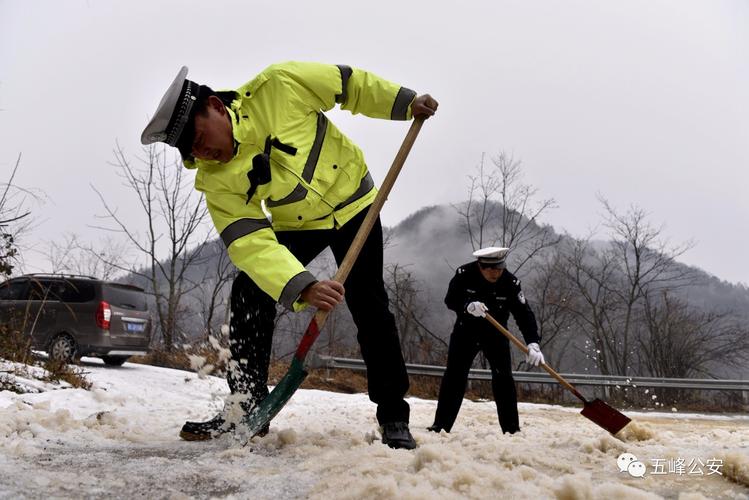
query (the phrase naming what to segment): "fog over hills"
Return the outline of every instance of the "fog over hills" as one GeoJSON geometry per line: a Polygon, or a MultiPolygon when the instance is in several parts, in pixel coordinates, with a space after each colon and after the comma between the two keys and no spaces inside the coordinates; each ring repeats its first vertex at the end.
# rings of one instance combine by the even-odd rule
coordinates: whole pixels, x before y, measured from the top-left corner
{"type": "MultiPolygon", "coordinates": [[[[385,251],[385,262],[396,263],[402,266],[406,266],[416,274],[421,281],[430,284],[430,289],[443,287],[446,292],[448,282],[457,267],[473,260],[472,249],[464,228],[464,222],[455,207],[447,205],[438,205],[423,208],[409,216],[396,226],[385,230],[387,245],[385,251]]],[[[717,307],[749,315],[749,289],[741,284],[730,283],[693,266],[678,264],[681,268],[691,270],[695,275],[696,285],[683,290],[693,305],[717,307]]],[[[533,263],[516,274],[524,279],[533,274],[533,263]]],[[[605,248],[611,242],[601,241],[594,241],[593,246],[597,248],[605,248]]],[[[508,268],[513,271],[513,258],[510,254],[508,268]]],[[[569,236],[561,234],[562,242],[571,240],[569,236]]]]}
{"type": "MultiPolygon", "coordinates": [[[[425,322],[434,331],[448,334],[455,315],[446,309],[442,301],[455,268],[474,259],[465,227],[465,221],[459,213],[460,207],[442,205],[422,208],[386,232],[387,245],[385,253],[386,263],[401,265],[413,273],[428,309],[425,322]]],[[[688,309],[695,312],[708,311],[716,315],[724,315],[737,326],[749,320],[749,290],[743,285],[726,282],[697,268],[676,262],[674,274],[688,273],[691,277],[689,285],[675,287],[673,293],[688,304],[688,309]]],[[[510,254],[507,267],[522,280],[525,293],[538,314],[539,291],[533,288],[537,283],[539,266],[551,252],[532,261],[516,273],[513,264],[519,260],[510,254]]],[[[582,337],[572,334],[572,349],[567,349],[563,358],[557,361],[565,369],[578,369],[588,361],[579,355],[584,349],[582,337]]],[[[719,364],[713,366],[713,371],[727,378],[743,378],[749,376],[749,367],[745,365],[731,369],[723,367],[719,364]]],[[[590,246],[599,253],[614,246],[612,241],[591,241],[590,246]]],[[[558,235],[561,239],[556,248],[572,245],[574,239],[567,235],[558,235]]]]}
{"type": "MultiPolygon", "coordinates": [[[[449,282],[457,267],[473,260],[471,247],[458,206],[438,205],[420,209],[395,226],[385,229],[385,280],[392,291],[395,281],[405,279],[413,291],[408,312],[395,310],[402,336],[410,319],[405,316],[411,313],[427,333],[423,338],[431,342],[432,362],[443,361],[447,342],[455,319],[454,313],[446,308],[443,301],[449,282]]],[[[692,276],[691,284],[677,289],[673,292],[694,311],[709,311],[727,315],[737,324],[749,322],[749,290],[744,286],[729,283],[695,268],[676,263],[679,272],[689,271],[692,276]]],[[[358,356],[354,325],[346,308],[339,307],[331,317],[316,345],[318,351],[327,354],[358,356]]],[[[285,314],[279,320],[274,342],[274,354],[280,356],[292,352],[309,319],[310,310],[299,314],[285,314]]],[[[518,256],[509,255],[508,268],[521,278],[526,296],[539,317],[539,292],[537,283],[540,269],[554,251],[548,250],[516,272],[514,266],[518,256]]],[[[570,330],[563,356],[555,360],[560,370],[577,369],[584,365],[592,372],[596,371],[594,364],[584,355],[586,338],[570,330]]],[[[189,273],[193,280],[199,281],[207,269],[214,268],[219,255],[225,250],[219,239],[202,247],[203,264],[189,273]]],[[[187,299],[184,317],[188,337],[201,336],[198,290],[187,299]]],[[[307,267],[320,279],[331,277],[336,272],[331,253],[327,250],[307,267]]],[[[730,379],[749,376],[746,366],[731,371],[716,365],[717,372],[730,379]]],[[[596,241],[590,245],[597,253],[611,246],[612,242],[596,241]]],[[[561,239],[557,246],[570,245],[575,241],[571,236],[554,234],[561,239]]],[[[220,323],[227,317],[222,304],[215,316],[220,323]]],[[[557,344],[551,343],[544,348],[553,356],[557,344]]],[[[227,299],[230,292],[230,282],[221,294],[227,299]]],[[[391,302],[396,300],[391,291],[391,302]]]]}

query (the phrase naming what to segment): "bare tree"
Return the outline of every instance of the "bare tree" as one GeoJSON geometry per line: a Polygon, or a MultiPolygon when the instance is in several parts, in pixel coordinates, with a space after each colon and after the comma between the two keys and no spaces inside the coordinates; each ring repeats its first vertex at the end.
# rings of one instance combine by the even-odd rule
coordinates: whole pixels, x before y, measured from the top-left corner
{"type": "Polygon", "coordinates": [[[749,359],[749,330],[736,321],[727,313],[697,311],[668,290],[661,290],[656,293],[646,294],[644,312],[645,327],[638,339],[640,360],[650,375],[662,377],[687,378],[697,376],[725,376],[725,373],[714,373],[717,368],[729,369],[741,366],[749,359]]]}
{"type": "Polygon", "coordinates": [[[647,215],[641,208],[631,207],[627,213],[619,214],[603,197],[598,197],[606,211],[605,224],[612,232],[613,240],[612,251],[622,270],[624,279],[623,286],[612,289],[625,306],[624,315],[624,348],[626,352],[636,303],[645,295],[666,288],[671,290],[693,284],[695,279],[689,268],[682,266],[675,266],[675,260],[693,246],[690,242],[672,248],[662,236],[662,227],[654,227],[647,220],[647,215]]]}
{"type": "Polygon", "coordinates": [[[493,170],[487,171],[483,154],[476,175],[469,176],[470,184],[468,201],[456,209],[463,220],[463,227],[474,250],[485,246],[498,245],[510,248],[514,272],[520,271],[523,266],[545,250],[557,244],[561,240],[550,227],[539,224],[541,216],[550,209],[556,208],[556,202],[552,198],[535,201],[538,191],[534,186],[522,182],[522,163],[506,153],[500,152],[496,157],[492,158],[493,170]]]}
{"type": "Polygon", "coordinates": [[[615,326],[610,320],[614,316],[618,305],[613,294],[608,290],[616,278],[616,265],[609,254],[596,252],[589,239],[574,239],[559,248],[562,253],[563,264],[561,268],[565,274],[566,284],[572,292],[571,299],[567,303],[568,310],[574,317],[575,332],[586,335],[584,354],[592,358],[597,369],[603,374],[620,373],[620,368],[616,363],[621,350],[615,326]]]}
{"type": "Polygon", "coordinates": [[[167,148],[154,145],[144,148],[145,158],[140,160],[141,167],[134,166],[117,143],[114,153],[116,166],[125,182],[135,195],[143,217],[144,234],[127,224],[118,212],[96,188],[106,212],[105,218],[113,222],[113,227],[102,228],[123,234],[140,256],[145,257],[145,267],[122,268],[103,256],[104,262],[141,277],[148,285],[146,290],[154,296],[159,328],[166,350],[171,350],[176,342],[182,338],[179,320],[183,311],[182,300],[197,286],[187,279],[189,270],[202,262],[201,252],[189,250],[193,248],[201,249],[212,233],[203,226],[207,218],[207,209],[203,202],[203,196],[192,190],[177,154],[167,155],[167,148]]]}
{"type": "Polygon", "coordinates": [[[18,249],[18,236],[29,227],[30,221],[28,204],[29,198],[34,196],[28,190],[18,187],[14,182],[20,163],[21,155],[19,154],[11,173],[7,182],[0,184],[0,277],[8,277],[13,273],[14,264],[19,256],[18,249]]]}
{"type": "Polygon", "coordinates": [[[202,314],[204,335],[206,340],[214,335],[215,319],[218,311],[222,306],[226,312],[230,307],[227,299],[229,295],[226,291],[227,285],[232,282],[236,275],[237,271],[224,248],[221,240],[214,240],[213,245],[214,249],[211,253],[215,255],[213,265],[206,267],[201,279],[197,284],[200,292],[199,299],[202,314]]]}
{"type": "Polygon", "coordinates": [[[513,260],[515,272],[519,271],[524,265],[545,249],[552,247],[560,241],[561,237],[555,234],[550,227],[540,225],[539,221],[544,212],[557,206],[553,198],[546,199],[536,202],[534,200],[538,192],[537,188],[522,182],[522,173],[521,162],[516,160],[510,155],[502,152],[492,160],[498,172],[500,182],[501,224],[495,237],[501,246],[515,250],[513,260]]]}
{"type": "Polygon", "coordinates": [[[569,311],[569,303],[574,300],[573,291],[567,284],[565,277],[562,258],[559,253],[555,252],[550,254],[535,266],[535,272],[530,282],[528,295],[532,303],[538,326],[538,331],[541,338],[541,346],[547,362],[559,370],[573,338],[574,315],[569,311]]]}
{"type": "Polygon", "coordinates": [[[662,235],[662,228],[652,226],[643,210],[633,206],[624,214],[617,212],[605,199],[599,198],[605,210],[604,223],[612,240],[597,249],[590,238],[577,240],[564,249],[565,272],[568,284],[574,292],[575,300],[569,301],[569,310],[575,315],[577,327],[588,336],[589,349],[586,353],[594,359],[597,368],[604,374],[626,375],[632,373],[638,329],[642,326],[637,317],[642,313],[645,296],[661,290],[674,290],[694,283],[694,278],[688,267],[676,265],[676,259],[690,247],[689,243],[671,247],[662,235]]]}
{"type": "Polygon", "coordinates": [[[484,247],[489,238],[489,228],[496,224],[499,217],[496,198],[501,189],[501,181],[495,173],[485,171],[485,156],[483,152],[480,163],[476,168],[477,174],[467,177],[470,181],[469,197],[464,206],[456,208],[463,220],[463,227],[467,234],[473,250],[484,247]]]}
{"type": "Polygon", "coordinates": [[[126,246],[124,242],[108,236],[104,238],[96,248],[91,244],[82,242],[76,234],[71,233],[63,235],[62,241],[53,241],[49,242],[46,249],[41,251],[45,254],[51,272],[83,275],[111,281],[125,265],[126,246]]]}
{"type": "Polygon", "coordinates": [[[414,362],[433,362],[443,359],[448,346],[445,341],[425,326],[423,319],[426,309],[421,299],[421,294],[416,280],[412,273],[397,264],[386,265],[385,285],[393,312],[400,337],[401,348],[407,361],[414,362]]]}

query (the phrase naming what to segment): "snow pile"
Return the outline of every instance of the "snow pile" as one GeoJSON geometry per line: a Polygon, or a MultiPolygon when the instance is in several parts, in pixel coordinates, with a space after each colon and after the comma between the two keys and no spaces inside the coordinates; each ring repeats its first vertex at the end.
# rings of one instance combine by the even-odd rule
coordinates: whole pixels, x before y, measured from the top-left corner
{"type": "Polygon", "coordinates": [[[8,391],[20,393],[37,393],[51,390],[69,388],[71,385],[64,381],[59,381],[51,382],[45,381],[49,376],[49,372],[40,366],[33,366],[20,363],[10,362],[6,360],[0,359],[0,391],[8,391]]]}
{"type": "Polygon", "coordinates": [[[639,441],[644,441],[652,439],[656,436],[655,435],[651,427],[646,424],[642,424],[636,421],[632,421],[616,434],[616,437],[626,442],[639,441]]]}
{"type": "Polygon", "coordinates": [[[522,433],[502,436],[493,403],[465,402],[452,433],[428,433],[436,403],[412,398],[412,431],[420,447],[413,451],[393,450],[381,444],[373,405],[365,395],[348,395],[309,390],[300,390],[271,424],[271,433],[243,447],[228,436],[211,442],[181,442],[177,436],[183,421],[209,419],[220,409],[227,390],[225,381],[210,376],[127,363],[120,368],[104,367],[99,361],[86,359],[85,369],[94,385],[93,390],[68,389],[32,394],[0,393],[0,498],[45,497],[77,498],[83,496],[203,498],[395,498],[418,499],[446,498],[581,499],[730,498],[749,500],[749,418],[671,414],[628,414],[635,420],[617,437],[611,436],[580,415],[578,409],[544,405],[520,404],[522,433]],[[722,474],[653,473],[653,460],[714,460],[722,460],[722,474]],[[650,471],[642,478],[618,470],[617,458],[622,453],[633,453],[650,471]]]}
{"type": "Polygon", "coordinates": [[[749,455],[735,452],[733,453],[728,453],[721,456],[724,464],[725,474],[728,478],[742,485],[749,487],[749,455]]]}

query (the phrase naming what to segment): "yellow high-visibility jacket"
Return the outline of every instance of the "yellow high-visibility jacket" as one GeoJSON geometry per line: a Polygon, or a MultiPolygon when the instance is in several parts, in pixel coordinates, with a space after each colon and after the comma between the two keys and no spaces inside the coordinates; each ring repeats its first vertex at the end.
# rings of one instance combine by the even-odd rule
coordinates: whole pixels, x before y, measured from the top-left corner
{"type": "Polygon", "coordinates": [[[415,92],[356,68],[314,63],[288,62],[270,66],[249,82],[236,90],[235,98],[227,108],[233,127],[236,155],[227,163],[203,160],[185,161],[186,168],[198,168],[194,187],[204,193],[209,212],[235,266],[249,275],[256,284],[278,302],[290,309],[299,310],[307,306],[299,298],[301,291],[317,279],[276,239],[275,231],[321,229],[340,227],[372,203],[377,192],[360,149],[331,123],[323,113],[339,103],[343,109],[375,118],[411,120],[411,105],[415,92]],[[263,209],[263,204],[271,216],[269,221],[263,209]]]}

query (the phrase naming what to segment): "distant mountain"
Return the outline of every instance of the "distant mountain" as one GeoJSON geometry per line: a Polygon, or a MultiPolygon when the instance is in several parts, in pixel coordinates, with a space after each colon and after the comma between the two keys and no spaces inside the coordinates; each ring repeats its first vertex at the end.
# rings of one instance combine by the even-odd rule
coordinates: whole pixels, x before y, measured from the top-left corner
{"type": "MultiPolygon", "coordinates": [[[[455,268],[472,260],[472,249],[464,228],[464,221],[455,207],[442,205],[422,208],[385,232],[388,243],[385,253],[386,262],[392,264],[396,263],[413,272],[426,302],[432,306],[424,321],[433,331],[448,334],[454,320],[454,313],[448,312],[442,301],[455,268]]],[[[730,314],[739,324],[749,324],[749,289],[743,285],[730,283],[713,276],[698,268],[677,263],[676,267],[681,271],[690,270],[695,284],[678,290],[677,295],[696,309],[730,314]]],[[[579,370],[587,362],[579,357],[584,339],[576,338],[571,345],[579,348],[568,349],[563,368],[579,370]]],[[[515,274],[523,280],[526,295],[531,300],[535,299],[532,285],[537,266],[531,263],[515,274]]],[[[716,367],[715,372],[727,378],[738,378],[749,377],[749,366],[737,372],[716,367]]],[[[600,253],[613,243],[605,241],[591,242],[591,247],[600,253]]],[[[573,239],[566,235],[561,235],[560,245],[569,244],[573,239]]],[[[508,262],[508,268],[514,272],[512,257],[508,262]]]]}
{"type": "MultiPolygon", "coordinates": [[[[463,227],[463,221],[455,207],[443,205],[423,207],[392,228],[386,228],[385,233],[388,242],[385,252],[386,262],[395,263],[409,267],[421,279],[438,287],[443,284],[446,290],[447,283],[457,267],[473,260],[472,254],[473,250],[463,227]]],[[[730,283],[693,266],[677,264],[682,270],[690,269],[699,284],[683,291],[689,302],[697,306],[709,307],[749,314],[749,288],[741,284],[730,283]]],[[[605,248],[610,242],[597,241],[592,244],[598,250],[605,248]]],[[[519,274],[533,274],[533,265],[519,274]]],[[[562,242],[570,241],[570,236],[562,235],[562,242]]],[[[512,271],[512,257],[508,267],[512,271]]]]}
{"type": "MultiPolygon", "coordinates": [[[[438,205],[423,208],[412,214],[395,226],[384,229],[385,247],[386,282],[390,271],[396,264],[400,270],[411,273],[419,297],[421,321],[433,333],[447,341],[456,316],[445,307],[443,301],[449,282],[457,267],[473,260],[473,249],[463,228],[463,220],[454,206],[438,205]]],[[[698,278],[699,284],[680,290],[680,296],[696,307],[729,312],[749,323],[749,290],[744,286],[729,283],[698,269],[679,264],[684,269],[690,268],[698,278]]],[[[278,331],[273,341],[276,354],[292,351],[309,318],[309,312],[299,315],[287,315],[279,321],[278,331]]],[[[355,329],[346,308],[339,308],[329,324],[336,324],[333,341],[324,334],[317,344],[324,345],[328,341],[350,349],[353,356],[358,354],[355,338],[355,329]]],[[[215,269],[218,256],[225,250],[221,241],[215,240],[200,249],[204,264],[190,272],[191,280],[199,282],[208,269],[215,269]]],[[[307,267],[320,278],[332,276],[335,270],[330,252],[325,252],[307,267]]],[[[200,336],[199,291],[195,291],[184,310],[192,319],[193,336],[200,336]]],[[[527,297],[533,297],[533,290],[526,288],[534,276],[535,266],[531,263],[523,268],[522,273],[516,273],[523,279],[527,297]]],[[[594,247],[601,250],[611,243],[596,241],[594,247]]],[[[216,318],[226,318],[225,310],[218,310],[216,318]]],[[[223,290],[223,296],[228,298],[231,283],[223,290]]],[[[562,242],[571,242],[570,236],[561,235],[562,242]]],[[[513,262],[511,258],[508,267],[512,271],[513,262]]],[[[576,366],[580,360],[574,360],[571,365],[576,366]]]]}

